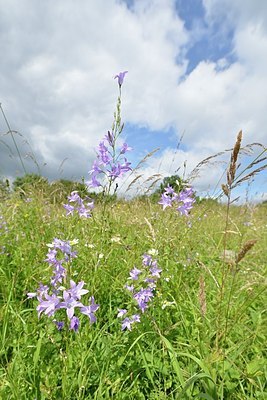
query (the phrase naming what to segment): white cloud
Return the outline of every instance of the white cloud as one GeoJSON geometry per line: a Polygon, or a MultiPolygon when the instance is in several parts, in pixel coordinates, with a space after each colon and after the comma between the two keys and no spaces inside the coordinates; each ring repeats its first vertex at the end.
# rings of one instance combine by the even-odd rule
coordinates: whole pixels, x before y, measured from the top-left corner
{"type": "MultiPolygon", "coordinates": [[[[204,4],[207,10],[206,23],[211,32],[217,20],[225,20],[221,39],[229,30],[233,30],[233,52],[237,61],[231,64],[224,57],[216,62],[202,60],[189,75],[185,75],[188,62],[185,51],[195,42],[198,34],[204,35],[203,25],[195,23],[195,32],[186,31],[183,21],[175,14],[174,0],[136,0],[130,10],[122,1],[108,0],[74,2],[69,0],[38,2],[32,0],[0,0],[0,49],[2,56],[0,70],[1,101],[13,128],[23,132],[35,151],[37,159],[48,164],[45,171],[50,177],[57,178],[58,166],[66,156],[69,160],[64,165],[65,175],[78,177],[87,173],[94,156],[94,148],[106,132],[110,128],[117,95],[114,74],[125,69],[130,70],[123,88],[123,120],[153,130],[175,129],[178,137],[185,129],[184,142],[188,150],[179,154],[179,161],[185,157],[190,166],[211,154],[231,147],[240,128],[244,130],[244,142],[266,142],[267,110],[267,3],[260,0],[256,1],[205,0],[204,4]]],[[[167,174],[168,159],[174,150],[166,149],[160,161],[156,156],[145,173],[157,173],[157,162],[164,166],[162,173],[167,174]]],[[[6,148],[0,146],[1,166],[7,168],[6,175],[16,173],[12,161],[8,161],[6,148]]],[[[199,187],[208,186],[216,180],[215,176],[207,175],[199,187]]],[[[4,123],[0,121],[0,132],[6,131],[4,123]]]]}

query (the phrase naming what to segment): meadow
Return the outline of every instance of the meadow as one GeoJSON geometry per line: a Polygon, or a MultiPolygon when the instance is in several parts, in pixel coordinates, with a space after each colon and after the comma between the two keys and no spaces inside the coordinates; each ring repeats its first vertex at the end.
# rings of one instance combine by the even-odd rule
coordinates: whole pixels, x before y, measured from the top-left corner
{"type": "MultiPolygon", "coordinates": [[[[122,131],[119,96],[113,128],[99,147],[99,157],[91,172],[93,185],[100,185],[98,178],[102,168],[109,168],[104,196],[96,199],[94,206],[78,191],[67,196],[29,185],[24,191],[16,190],[1,198],[0,209],[0,398],[19,400],[77,400],[88,399],[147,400],[180,399],[233,400],[256,399],[263,400],[267,398],[266,375],[266,259],[267,237],[267,204],[245,204],[238,207],[231,199],[235,181],[241,136],[232,150],[226,181],[221,190],[227,201],[223,203],[214,200],[192,201],[193,195],[188,186],[175,196],[169,186],[161,199],[145,196],[127,201],[109,196],[112,185],[120,174],[131,170],[126,158],[119,165],[119,156],[123,156],[129,148],[125,143],[116,154],[116,140],[122,131]],[[172,200],[180,202],[178,209],[173,208],[172,200]]],[[[119,74],[118,81],[120,91],[123,80],[119,74]]]]}
{"type": "Polygon", "coordinates": [[[32,193],[31,202],[15,195],[1,204],[2,225],[0,245],[5,247],[2,251],[0,262],[1,284],[1,364],[0,399],[191,399],[195,398],[214,399],[266,399],[266,311],[265,280],[267,233],[267,205],[231,207],[226,247],[231,256],[238,253],[246,241],[257,240],[253,247],[237,265],[234,259],[224,257],[224,241],[226,206],[207,201],[195,206],[190,215],[190,222],[172,209],[163,210],[149,200],[116,201],[108,204],[103,222],[103,205],[97,205],[91,218],[83,219],[78,216],[67,217],[62,206],[52,204],[44,193],[32,193]],[[74,247],[78,254],[72,264],[73,280],[86,282],[86,288],[100,306],[96,313],[97,322],[91,325],[85,315],[81,319],[81,326],[78,332],[58,331],[51,319],[44,315],[38,319],[36,310],[37,300],[27,298],[27,293],[35,290],[40,282],[48,282],[51,274],[50,267],[44,262],[48,249],[47,245],[55,238],[70,240],[78,239],[74,247]],[[121,320],[117,318],[118,310],[126,307],[132,301],[124,287],[131,269],[142,265],[142,254],[156,250],[158,264],[162,270],[153,301],[132,330],[121,330],[121,320]],[[222,293],[223,274],[224,288],[222,293]]]}

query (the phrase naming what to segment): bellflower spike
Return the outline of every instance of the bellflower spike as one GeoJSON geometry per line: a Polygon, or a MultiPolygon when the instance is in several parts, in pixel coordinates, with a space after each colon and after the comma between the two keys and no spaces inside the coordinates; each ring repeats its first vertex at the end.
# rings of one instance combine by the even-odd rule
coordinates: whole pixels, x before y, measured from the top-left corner
{"type": "MultiPolygon", "coordinates": [[[[72,251],[72,245],[79,243],[77,238],[71,241],[65,241],[55,238],[52,244],[48,244],[49,250],[46,261],[52,268],[53,273],[50,282],[51,282],[50,286],[40,283],[39,288],[34,292],[29,292],[27,295],[28,298],[37,298],[39,303],[36,308],[39,317],[43,313],[49,317],[53,317],[56,312],[62,314],[62,310],[66,310],[67,316],[70,322],[69,329],[77,332],[80,324],[79,318],[75,315],[76,309],[90,318],[91,323],[96,321],[95,313],[99,307],[99,305],[95,303],[93,295],[90,299],[91,304],[88,306],[84,306],[81,301],[81,297],[89,292],[88,290],[83,288],[85,283],[81,280],[77,285],[73,280],[68,278],[68,270],[61,265],[66,262],[71,262],[72,258],[76,257],[77,252],[72,251]],[[59,252],[63,253],[64,258],[60,260],[57,259],[59,252]],[[67,282],[69,282],[70,287],[66,287],[67,282]],[[64,286],[61,285],[63,280],[64,277],[64,286]]],[[[59,331],[63,330],[64,323],[55,319],[53,321],[59,331]]],[[[77,201],[76,195],[74,192],[73,201],[77,201]]]]}
{"type": "MultiPolygon", "coordinates": [[[[135,266],[130,272],[130,277],[127,279],[133,281],[131,286],[127,285],[123,286],[130,292],[132,298],[132,302],[131,309],[135,311],[140,312],[144,314],[149,305],[153,300],[158,280],[161,276],[162,269],[157,265],[157,260],[153,258],[151,254],[147,253],[143,254],[142,259],[142,268],[138,269],[135,266]]],[[[125,318],[122,322],[122,330],[132,330],[132,325],[137,322],[140,322],[141,318],[139,313],[134,313],[133,315],[125,318]]],[[[126,314],[129,315],[129,309],[118,309],[117,317],[120,318],[126,314]]],[[[154,255],[158,252],[154,249],[150,252],[154,255]]]]}

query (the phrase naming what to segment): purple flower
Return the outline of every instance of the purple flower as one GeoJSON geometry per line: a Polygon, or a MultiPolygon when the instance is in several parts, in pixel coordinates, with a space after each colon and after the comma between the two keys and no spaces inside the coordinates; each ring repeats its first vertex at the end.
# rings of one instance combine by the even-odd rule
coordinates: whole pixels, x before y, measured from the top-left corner
{"type": "Polygon", "coordinates": [[[132,316],[132,320],[135,322],[140,322],[140,318],[139,314],[135,314],[132,316]]]}
{"type": "Polygon", "coordinates": [[[69,215],[73,215],[73,213],[75,209],[75,207],[71,205],[67,204],[63,204],[63,206],[67,211],[67,215],[66,213],[67,217],[69,215]]]}
{"type": "MultiPolygon", "coordinates": [[[[100,142],[97,149],[97,158],[94,162],[92,168],[89,172],[91,179],[87,184],[91,187],[101,187],[105,188],[105,184],[107,183],[110,191],[111,185],[117,178],[121,177],[127,172],[132,170],[131,164],[123,155],[128,151],[132,150],[130,146],[126,143],[123,143],[122,147],[117,150],[116,146],[116,142],[121,133],[124,125],[117,122],[120,120],[120,109],[119,104],[120,100],[118,100],[117,112],[115,114],[115,118],[114,125],[111,132],[109,131],[100,142]],[[102,173],[103,182],[99,177],[102,173]]],[[[122,84],[125,76],[128,71],[125,71],[115,76],[117,77],[120,88],[122,84]]]]}
{"type": "Polygon", "coordinates": [[[94,161],[93,164],[92,168],[89,172],[89,174],[97,174],[103,172],[101,168],[100,167],[100,163],[98,159],[94,161]]]}
{"type": "Polygon", "coordinates": [[[96,175],[94,174],[93,173],[91,181],[89,181],[89,186],[94,187],[98,187],[102,186],[100,182],[96,179],[96,175]]]}
{"type": "Polygon", "coordinates": [[[105,138],[108,142],[111,147],[113,147],[115,143],[114,139],[115,140],[113,133],[112,134],[109,130],[106,136],[105,134],[105,138]]]}
{"type": "Polygon", "coordinates": [[[67,211],[67,216],[69,215],[73,215],[75,209],[78,213],[80,217],[84,217],[88,218],[92,216],[91,215],[90,211],[94,208],[94,204],[93,201],[87,203],[87,209],[84,204],[84,200],[80,197],[77,191],[73,191],[69,197],[68,195],[68,198],[69,202],[73,202],[77,204],[74,206],[69,204],[65,204],[63,205],[64,207],[67,211]]]}
{"type": "Polygon", "coordinates": [[[53,321],[55,324],[58,330],[61,331],[62,330],[64,326],[64,322],[60,321],[53,320],[53,321]]]}
{"type": "Polygon", "coordinates": [[[80,205],[82,204],[82,200],[79,195],[77,191],[72,191],[70,196],[68,196],[69,203],[70,202],[75,202],[79,204],[80,205]]]}
{"type": "Polygon", "coordinates": [[[128,329],[130,331],[132,330],[131,326],[134,321],[127,317],[122,321],[122,330],[128,329]]]}
{"type": "Polygon", "coordinates": [[[53,249],[49,249],[47,256],[48,257],[44,260],[47,262],[51,264],[52,262],[52,264],[57,262],[56,256],[57,254],[57,250],[53,249]]]}
{"type": "Polygon", "coordinates": [[[69,329],[71,330],[75,330],[73,331],[77,332],[79,327],[80,322],[78,317],[74,316],[73,316],[70,321],[69,329]]]}
{"type": "Polygon", "coordinates": [[[163,193],[161,197],[161,200],[157,203],[160,204],[163,206],[163,210],[167,209],[165,208],[167,207],[171,207],[172,205],[172,198],[164,193],[163,193]]]}
{"type": "Polygon", "coordinates": [[[137,323],[135,322],[140,322],[140,316],[138,314],[134,314],[134,315],[131,316],[133,317],[126,317],[122,322],[122,330],[128,329],[130,332],[132,329],[132,324],[137,323]]]}
{"type": "Polygon", "coordinates": [[[130,271],[130,278],[128,279],[137,280],[139,275],[142,271],[138,269],[135,267],[130,271]]]}
{"type": "Polygon", "coordinates": [[[108,165],[109,163],[112,159],[108,151],[108,148],[105,146],[104,141],[101,141],[99,144],[98,148],[99,154],[101,161],[104,165],[108,165]]]}
{"type": "Polygon", "coordinates": [[[124,158],[124,164],[123,164],[120,166],[121,170],[121,176],[125,173],[132,170],[131,166],[130,168],[131,163],[126,160],[128,159],[124,158]]]}
{"type": "Polygon", "coordinates": [[[132,149],[133,148],[129,147],[127,143],[123,143],[122,148],[121,146],[120,154],[123,154],[128,151],[131,151],[132,149]]]}
{"type": "Polygon", "coordinates": [[[133,297],[137,301],[138,305],[142,312],[148,307],[147,303],[152,299],[154,295],[153,294],[152,288],[148,287],[149,288],[142,288],[139,292],[135,293],[133,297]]]}
{"type": "Polygon", "coordinates": [[[152,256],[148,254],[144,254],[143,256],[143,260],[142,262],[144,266],[150,266],[152,261],[152,256]]]}
{"type": "Polygon", "coordinates": [[[162,271],[163,270],[159,268],[157,264],[157,261],[153,261],[152,264],[151,268],[150,269],[151,275],[156,277],[159,278],[160,278],[160,274],[162,271]]]}
{"type": "Polygon", "coordinates": [[[70,319],[73,317],[75,308],[78,307],[83,307],[83,303],[79,302],[74,298],[65,290],[64,292],[63,290],[63,295],[64,301],[59,304],[60,309],[61,308],[65,308],[67,313],[68,318],[70,319]]]}
{"type": "Polygon", "coordinates": [[[163,206],[163,210],[165,210],[165,208],[169,206],[171,207],[173,203],[174,202],[178,203],[177,212],[178,210],[181,215],[185,215],[188,216],[189,212],[192,208],[195,201],[193,197],[194,193],[192,187],[186,188],[178,194],[174,192],[173,188],[169,185],[165,188],[165,192],[162,194],[161,199],[158,204],[160,204],[163,206]]]}
{"type": "Polygon", "coordinates": [[[118,309],[117,319],[118,318],[120,318],[127,313],[127,310],[125,309],[118,309]]]}
{"type": "Polygon", "coordinates": [[[49,287],[46,285],[42,285],[44,284],[40,283],[39,287],[36,292],[27,293],[28,298],[32,298],[37,297],[38,300],[41,301],[42,301],[44,295],[48,294],[49,287]]]}
{"type": "Polygon", "coordinates": [[[133,292],[134,290],[134,286],[132,285],[127,285],[127,284],[124,286],[128,291],[133,292]]]}
{"type": "Polygon", "coordinates": [[[89,291],[85,289],[83,289],[84,283],[84,281],[79,282],[77,286],[73,280],[70,280],[70,284],[71,288],[68,290],[67,291],[70,295],[71,296],[76,300],[80,300],[83,295],[88,293],[89,291]]]}
{"type": "Polygon", "coordinates": [[[179,211],[181,215],[183,215],[188,216],[188,212],[192,207],[193,206],[189,207],[187,206],[189,205],[183,204],[177,207],[177,211],[179,211]]]}
{"type": "Polygon", "coordinates": [[[38,312],[38,316],[39,318],[42,312],[49,316],[53,316],[57,308],[58,310],[59,306],[60,300],[55,293],[50,296],[46,292],[44,296],[46,300],[40,300],[39,304],[36,309],[38,312]]]}
{"type": "MultiPolygon", "coordinates": [[[[55,238],[52,244],[47,245],[50,247],[46,261],[52,266],[53,272],[51,279],[51,283],[50,287],[46,285],[40,284],[36,292],[29,292],[27,295],[28,298],[37,298],[39,302],[36,308],[38,313],[38,318],[43,313],[49,317],[53,316],[55,312],[62,309],[66,309],[67,316],[70,320],[69,329],[77,332],[80,322],[78,317],[74,315],[76,308],[89,317],[91,322],[95,322],[96,320],[94,313],[99,307],[99,305],[95,303],[93,295],[90,299],[91,304],[86,307],[80,301],[81,297],[89,292],[87,289],[83,289],[85,282],[81,281],[77,284],[70,278],[70,288],[66,289],[66,288],[58,284],[62,282],[63,278],[67,278],[67,270],[62,265],[62,263],[71,261],[72,258],[76,257],[76,252],[73,252],[70,243],[74,244],[77,241],[67,242],[55,238]],[[58,251],[62,251],[65,256],[63,260],[57,260],[58,251]]],[[[53,321],[59,330],[63,329],[64,323],[54,319],[53,321]]],[[[73,201],[77,200],[73,195],[73,201]]]]}
{"type": "MultiPolygon", "coordinates": [[[[143,314],[154,296],[154,290],[156,286],[157,281],[160,277],[162,270],[158,265],[156,259],[153,259],[151,255],[145,253],[142,257],[142,269],[137,269],[135,266],[130,272],[130,278],[127,278],[133,281],[132,286],[126,285],[124,287],[131,292],[132,299],[134,300],[132,307],[136,310],[139,309],[143,314]]],[[[129,329],[127,330],[132,330],[132,324],[135,322],[140,322],[140,317],[139,312],[138,314],[134,314],[130,317],[126,317],[122,322],[122,330],[129,329]]],[[[117,317],[121,317],[129,311],[125,309],[118,309],[118,313],[117,317]]]]}
{"type": "Polygon", "coordinates": [[[57,284],[61,284],[66,275],[66,270],[62,265],[60,262],[57,262],[54,266],[53,274],[51,278],[51,285],[55,288],[59,285],[57,284]]]}
{"type": "Polygon", "coordinates": [[[96,322],[96,318],[94,314],[99,308],[99,305],[95,303],[95,301],[93,295],[90,299],[91,303],[89,306],[83,306],[80,308],[80,312],[89,317],[90,321],[90,323],[92,323],[96,322]]]}
{"type": "Polygon", "coordinates": [[[126,73],[128,73],[128,71],[123,71],[125,72],[121,72],[114,77],[114,79],[118,78],[118,83],[120,87],[122,86],[126,73]]]}
{"type": "Polygon", "coordinates": [[[164,187],[165,191],[165,194],[174,195],[175,193],[174,189],[168,184],[168,185],[165,189],[164,187]]]}

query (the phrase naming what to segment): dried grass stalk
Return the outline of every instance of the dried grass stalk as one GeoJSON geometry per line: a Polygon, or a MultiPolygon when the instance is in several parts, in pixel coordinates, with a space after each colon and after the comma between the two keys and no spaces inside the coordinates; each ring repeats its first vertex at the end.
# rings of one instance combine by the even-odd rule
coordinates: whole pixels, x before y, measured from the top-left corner
{"type": "Polygon", "coordinates": [[[227,174],[227,182],[230,188],[235,178],[236,168],[237,170],[236,164],[238,157],[238,156],[240,149],[242,138],[242,130],[238,133],[237,137],[236,142],[234,146],[233,151],[231,155],[231,160],[229,170],[227,174]]]}
{"type": "Polygon", "coordinates": [[[200,275],[199,282],[199,299],[200,311],[203,318],[205,317],[207,308],[206,300],[206,296],[205,283],[204,275],[200,275]]]}
{"type": "Polygon", "coordinates": [[[267,168],[267,164],[264,165],[256,169],[250,173],[238,180],[233,187],[233,188],[240,184],[241,183],[245,181],[246,181],[251,178],[255,175],[264,170],[267,168]]]}
{"type": "Polygon", "coordinates": [[[229,196],[230,192],[228,186],[226,184],[222,184],[221,186],[224,193],[227,197],[229,196]]]}
{"type": "Polygon", "coordinates": [[[155,179],[150,185],[145,192],[145,194],[147,194],[154,188],[157,183],[158,182],[162,179],[161,178],[160,176],[159,178],[155,179]]]}
{"type": "Polygon", "coordinates": [[[254,246],[257,241],[257,240],[253,239],[255,240],[250,240],[245,243],[239,253],[237,254],[235,262],[237,264],[242,260],[250,249],[254,246]]]}
{"type": "Polygon", "coordinates": [[[150,231],[153,242],[157,241],[156,240],[156,237],[155,232],[152,225],[149,220],[145,217],[144,219],[148,226],[150,231]]]}
{"type": "Polygon", "coordinates": [[[126,192],[130,190],[130,189],[137,181],[138,180],[144,175],[142,174],[141,174],[137,176],[131,181],[126,190],[126,192]]]}
{"type": "Polygon", "coordinates": [[[153,150],[144,157],[138,164],[135,168],[134,170],[136,171],[143,163],[145,163],[148,158],[149,158],[158,151],[161,149],[159,148],[157,148],[153,150]]]}

